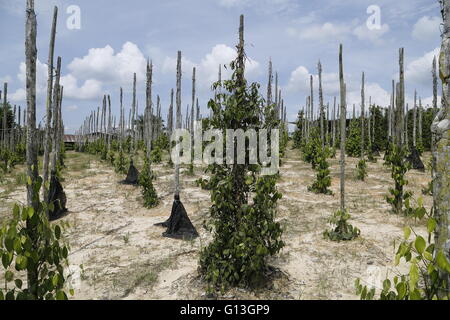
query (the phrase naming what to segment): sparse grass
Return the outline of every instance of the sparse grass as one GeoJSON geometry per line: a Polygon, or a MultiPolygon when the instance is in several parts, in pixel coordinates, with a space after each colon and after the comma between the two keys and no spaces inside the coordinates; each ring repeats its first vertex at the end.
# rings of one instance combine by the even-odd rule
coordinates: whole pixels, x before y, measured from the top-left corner
{"type": "Polygon", "coordinates": [[[128,232],[124,235],[123,236],[123,240],[125,244],[128,244],[129,242],[130,237],[130,233],[128,232]]]}

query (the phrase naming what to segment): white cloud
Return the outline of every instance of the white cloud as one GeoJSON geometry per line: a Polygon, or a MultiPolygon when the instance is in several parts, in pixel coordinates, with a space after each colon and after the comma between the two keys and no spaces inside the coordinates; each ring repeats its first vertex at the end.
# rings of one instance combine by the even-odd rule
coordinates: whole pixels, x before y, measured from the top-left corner
{"type": "Polygon", "coordinates": [[[426,53],[425,55],[419,58],[408,63],[405,69],[405,81],[413,83],[417,85],[421,84],[422,85],[429,85],[432,80],[431,72],[432,68],[432,61],[435,56],[438,60],[440,49],[439,47],[431,51],[426,53]]]}
{"type": "MultiPolygon", "coordinates": [[[[292,70],[288,83],[285,88],[286,92],[300,92],[306,95],[310,95],[310,76],[311,74],[306,67],[302,66],[298,66],[293,72],[292,70]]],[[[338,74],[334,73],[322,73],[322,84],[324,95],[331,96],[339,94],[339,78],[338,74]]],[[[318,75],[314,73],[313,78],[314,95],[316,95],[318,88],[318,75]]]]}
{"type": "MultiPolygon", "coordinates": [[[[23,87],[18,89],[9,95],[11,101],[18,102],[24,102],[26,99],[26,92],[25,88],[26,76],[26,67],[25,62],[21,62],[19,66],[19,73],[16,75],[22,86],[23,87]]],[[[46,93],[47,83],[47,65],[43,63],[38,59],[36,62],[36,94],[39,95],[46,93]]]]}
{"type": "Polygon", "coordinates": [[[273,14],[279,12],[290,11],[298,7],[299,3],[295,0],[218,0],[218,4],[223,7],[229,8],[236,7],[241,7],[239,8],[247,7],[251,7],[255,10],[273,14]]]}
{"type": "Polygon", "coordinates": [[[93,79],[89,79],[85,81],[81,87],[78,87],[78,82],[76,78],[72,74],[68,74],[67,76],[62,76],[60,81],[64,91],[63,92],[65,98],[68,98],[82,100],[90,100],[98,98],[101,98],[102,94],[102,84],[100,81],[93,79]]]}
{"type": "Polygon", "coordinates": [[[388,24],[385,24],[381,25],[380,29],[375,29],[371,30],[367,27],[366,23],[358,26],[353,30],[353,34],[360,40],[364,40],[369,41],[375,43],[380,43],[381,39],[382,36],[388,32],[389,32],[390,28],[389,28],[388,24]]]}
{"type": "Polygon", "coordinates": [[[113,48],[108,45],[103,48],[93,48],[89,49],[88,54],[81,58],[75,58],[67,67],[75,77],[84,80],[92,79],[101,82],[111,84],[128,84],[132,83],[133,73],[137,73],[137,80],[142,81],[145,79],[146,59],[136,44],[130,42],[126,42],[119,52],[115,53],[113,48]]]}
{"type": "MultiPolygon", "coordinates": [[[[85,80],[82,86],[78,88],[78,80],[73,74],[69,74],[60,77],[60,84],[64,86],[64,97],[80,100],[87,99],[92,99],[101,97],[102,91],[102,84],[98,80],[90,79],[85,80]]],[[[36,67],[36,93],[39,99],[45,99],[47,88],[47,65],[37,60],[36,67]]],[[[25,82],[26,80],[26,66],[24,62],[22,62],[19,67],[19,72],[16,76],[20,82],[22,87],[9,95],[11,101],[18,102],[25,102],[26,98],[25,82]]]]}
{"type": "Polygon", "coordinates": [[[441,18],[436,16],[432,17],[428,16],[424,16],[418,20],[415,24],[413,28],[412,34],[413,38],[422,41],[427,41],[430,39],[435,39],[440,33],[439,27],[441,23],[441,18]]]}
{"type": "Polygon", "coordinates": [[[0,77],[0,84],[7,83],[9,83],[7,84],[11,83],[12,80],[11,76],[7,75],[3,77],[0,77]]]}
{"type": "MultiPolygon", "coordinates": [[[[365,83],[365,105],[368,106],[371,98],[372,104],[376,104],[384,107],[390,104],[390,94],[377,83],[365,83]]],[[[356,106],[355,110],[360,111],[361,98],[360,83],[358,88],[353,87],[353,90],[347,93],[347,100],[348,106],[351,106],[351,109],[348,109],[349,111],[352,110],[352,106],[354,103],[356,106]]]]}
{"type": "Polygon", "coordinates": [[[78,106],[76,105],[69,105],[71,106],[67,106],[66,109],[69,111],[74,111],[78,110],[78,106]]]}
{"type": "Polygon", "coordinates": [[[298,28],[291,27],[286,30],[289,35],[297,37],[302,40],[325,41],[332,39],[341,39],[349,33],[351,29],[349,26],[335,24],[327,22],[323,24],[317,24],[309,26],[305,26],[298,28]]]}
{"type": "MultiPolygon", "coordinates": [[[[182,73],[190,77],[192,76],[192,68],[196,66],[197,77],[198,81],[203,88],[210,88],[211,84],[218,79],[218,74],[219,64],[223,65],[227,65],[228,69],[222,68],[222,79],[228,79],[231,75],[231,71],[228,65],[230,62],[236,58],[237,54],[236,50],[223,44],[218,44],[212,48],[211,52],[204,56],[198,64],[182,56],[182,73]]],[[[250,76],[259,74],[260,70],[260,63],[248,57],[247,56],[246,67],[246,75],[250,76]]],[[[162,66],[162,72],[168,74],[175,74],[176,70],[176,58],[170,57],[166,57],[162,66]]]]}

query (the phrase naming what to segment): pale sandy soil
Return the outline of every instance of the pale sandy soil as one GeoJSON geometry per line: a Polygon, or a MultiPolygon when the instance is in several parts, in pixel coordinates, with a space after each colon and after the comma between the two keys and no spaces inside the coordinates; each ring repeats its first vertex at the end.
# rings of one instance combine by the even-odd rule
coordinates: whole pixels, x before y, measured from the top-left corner
{"type": "MultiPolygon", "coordinates": [[[[194,241],[177,240],[161,237],[164,229],[153,225],[164,220],[169,216],[173,198],[173,169],[164,164],[153,167],[157,177],[155,186],[161,199],[159,206],[153,209],[143,209],[140,188],[117,183],[125,177],[115,174],[112,167],[93,156],[70,152],[67,157],[63,183],[68,200],[69,213],[61,219],[71,224],[65,234],[71,246],[70,261],[71,284],[75,290],[75,299],[205,299],[205,285],[197,275],[198,252],[211,238],[202,226],[210,205],[210,193],[195,186],[195,180],[203,174],[202,168],[196,168],[196,176],[181,175],[183,185],[181,199],[193,223],[201,235],[194,241]]],[[[327,219],[339,206],[338,159],[330,159],[333,196],[313,194],[307,191],[307,186],[313,182],[315,174],[309,165],[301,161],[299,150],[288,150],[286,157],[283,161],[278,186],[283,195],[278,207],[279,219],[284,227],[283,241],[287,244],[280,254],[271,259],[270,264],[278,270],[272,275],[273,281],[265,288],[252,292],[241,289],[233,289],[218,298],[238,299],[355,299],[354,280],[360,276],[362,282],[380,287],[386,274],[391,275],[394,252],[394,241],[400,241],[404,225],[414,225],[417,232],[424,233],[424,227],[410,219],[390,214],[389,207],[384,198],[392,181],[388,169],[382,166],[382,158],[376,163],[370,163],[368,168],[369,176],[365,182],[355,181],[355,168],[357,159],[347,158],[347,206],[352,216],[351,223],[361,230],[361,237],[353,241],[336,243],[323,239],[322,232],[328,227],[327,219]]],[[[24,169],[18,168],[0,187],[0,219],[6,220],[13,201],[25,201],[24,188],[15,186],[16,176],[24,169]]],[[[429,181],[429,174],[411,170],[408,174],[409,183],[408,189],[413,191],[416,198],[429,181]]],[[[426,196],[424,200],[426,208],[430,207],[432,197],[426,196]]],[[[424,163],[430,158],[427,154],[424,163]]]]}

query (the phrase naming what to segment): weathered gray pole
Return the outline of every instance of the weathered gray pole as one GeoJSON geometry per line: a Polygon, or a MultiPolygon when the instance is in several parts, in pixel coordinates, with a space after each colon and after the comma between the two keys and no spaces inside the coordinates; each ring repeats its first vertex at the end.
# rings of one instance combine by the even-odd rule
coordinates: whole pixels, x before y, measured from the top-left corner
{"type": "MultiPolygon", "coordinates": [[[[432,125],[431,130],[434,135],[433,162],[434,169],[433,184],[433,199],[434,217],[437,222],[437,226],[435,234],[435,241],[436,253],[442,250],[448,262],[450,259],[450,227],[449,223],[450,219],[450,168],[449,164],[450,152],[450,108],[449,104],[450,98],[450,85],[449,81],[450,73],[450,0],[444,0],[441,2],[443,21],[443,26],[440,63],[439,68],[439,72],[442,83],[442,91],[441,108],[434,119],[432,125]]],[[[440,270],[441,277],[446,278],[446,282],[438,294],[441,298],[448,297],[450,281],[450,273],[440,270]]]]}
{"type": "Polygon", "coordinates": [[[136,73],[134,73],[133,76],[133,88],[132,107],[131,121],[132,141],[132,154],[133,156],[136,150],[135,141],[135,120],[136,100],[136,73]]]}
{"type": "MultiPolygon", "coordinates": [[[[37,58],[36,37],[36,30],[37,26],[34,8],[34,0],[27,0],[25,35],[26,78],[27,117],[27,147],[26,151],[27,169],[27,175],[31,183],[27,183],[27,205],[34,208],[35,214],[39,213],[39,195],[34,193],[34,189],[38,179],[38,164],[36,144],[36,62],[37,58]]],[[[29,292],[33,297],[37,298],[37,288],[36,284],[38,279],[38,269],[29,267],[27,270],[27,284],[29,292]]],[[[27,231],[33,242],[37,241],[37,228],[27,223],[27,231]]]]}
{"type": "Polygon", "coordinates": [[[8,110],[7,95],[7,91],[8,85],[5,81],[4,85],[3,100],[3,123],[2,140],[4,148],[8,147],[7,146],[7,133],[8,127],[7,118],[8,110]]]}
{"type": "Polygon", "coordinates": [[[365,142],[364,136],[365,126],[364,122],[365,108],[365,75],[363,71],[362,73],[361,93],[361,116],[360,114],[361,122],[361,160],[365,159],[364,158],[364,154],[365,150],[364,146],[365,142]]]}
{"type": "Polygon", "coordinates": [[[44,149],[43,164],[43,168],[44,200],[47,201],[47,194],[48,192],[45,187],[48,180],[49,155],[50,151],[51,143],[51,129],[52,109],[51,111],[52,103],[53,77],[54,48],[55,44],[56,28],[57,21],[58,7],[54,6],[54,11],[51,30],[50,39],[49,49],[48,64],[47,94],[46,107],[46,124],[45,128],[44,149]]]}
{"type": "Polygon", "coordinates": [[[340,89],[340,151],[340,207],[341,211],[346,211],[345,200],[345,151],[346,129],[346,86],[344,81],[343,60],[343,49],[342,44],[340,44],[339,53],[339,67],[340,89]]]}
{"type": "Polygon", "coordinates": [[[414,97],[414,101],[413,118],[413,146],[416,147],[416,137],[417,113],[417,92],[415,89],[414,97]]]}
{"type": "Polygon", "coordinates": [[[319,59],[318,66],[319,86],[319,105],[320,119],[319,124],[320,122],[320,132],[322,144],[322,148],[323,150],[325,146],[324,127],[324,109],[323,100],[322,81],[322,66],[319,59]]]}
{"type": "MultiPolygon", "coordinates": [[[[177,64],[176,87],[176,129],[181,129],[181,79],[182,75],[181,66],[181,51],[178,51],[177,58],[177,64]]],[[[179,160],[175,159],[175,198],[179,198],[180,189],[179,176],[179,160]]],[[[179,157],[179,154],[177,154],[177,157],[179,157]]]]}
{"type": "Polygon", "coordinates": [[[53,91],[52,106],[52,115],[53,113],[52,122],[52,148],[51,161],[50,172],[56,171],[57,157],[57,147],[58,121],[58,103],[60,87],[61,60],[61,57],[57,57],[57,66],[55,74],[55,82],[53,91]]]}
{"type": "Polygon", "coordinates": [[[269,62],[268,73],[268,77],[267,94],[267,104],[268,106],[272,104],[272,82],[273,78],[272,69],[272,62],[270,58],[269,62]]]}

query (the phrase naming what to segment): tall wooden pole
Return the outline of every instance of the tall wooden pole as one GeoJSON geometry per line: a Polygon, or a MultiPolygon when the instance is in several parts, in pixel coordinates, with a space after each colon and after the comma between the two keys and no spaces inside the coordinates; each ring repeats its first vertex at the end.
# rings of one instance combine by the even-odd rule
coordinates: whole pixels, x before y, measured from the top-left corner
{"type": "MultiPolygon", "coordinates": [[[[433,161],[434,170],[433,183],[433,199],[434,217],[437,222],[437,226],[435,234],[435,242],[436,252],[442,251],[448,261],[450,261],[450,227],[449,223],[450,219],[450,168],[449,164],[450,154],[450,85],[449,81],[450,73],[450,0],[442,0],[441,5],[443,21],[443,26],[441,50],[441,54],[439,64],[439,72],[442,83],[442,90],[441,109],[437,114],[432,123],[432,133],[434,134],[433,161]]],[[[445,279],[445,283],[439,294],[441,298],[448,297],[450,281],[450,273],[440,270],[441,277],[445,279]]]]}
{"type": "Polygon", "coordinates": [[[58,103],[60,87],[61,60],[61,57],[57,57],[57,66],[55,76],[55,82],[53,91],[52,106],[52,111],[53,115],[52,120],[53,124],[52,125],[52,149],[51,160],[50,173],[56,172],[57,156],[57,145],[58,123],[58,103]]]}
{"type": "MultiPolygon", "coordinates": [[[[181,64],[181,51],[178,51],[177,58],[177,66],[176,89],[176,129],[181,129],[181,79],[182,75],[181,64]]],[[[179,172],[180,168],[179,163],[179,161],[176,161],[175,168],[175,198],[179,198],[180,191],[179,172]]],[[[179,156],[178,154],[177,157],[179,156]]]]}
{"type": "Polygon", "coordinates": [[[44,197],[47,202],[47,191],[45,186],[48,180],[48,176],[49,158],[51,143],[51,137],[52,101],[53,79],[53,71],[54,51],[56,31],[57,17],[58,11],[58,7],[54,6],[54,10],[52,24],[50,38],[49,50],[48,63],[47,95],[46,106],[46,121],[45,134],[44,145],[43,168],[44,197]]]}
{"type": "Polygon", "coordinates": [[[346,85],[344,81],[343,60],[343,48],[341,43],[339,50],[339,67],[340,89],[340,151],[340,207],[341,211],[346,211],[345,200],[345,151],[346,129],[346,85]]]}
{"type": "Polygon", "coordinates": [[[365,141],[364,137],[365,125],[364,121],[365,109],[365,75],[363,71],[362,75],[361,90],[361,116],[360,114],[361,122],[361,160],[365,159],[364,158],[365,148],[364,149],[365,141]]]}
{"type": "Polygon", "coordinates": [[[324,128],[324,109],[323,100],[322,81],[322,66],[319,60],[318,65],[319,87],[319,102],[320,122],[320,131],[322,144],[322,148],[323,150],[325,145],[324,128]]]}
{"type": "MultiPolygon", "coordinates": [[[[27,0],[25,35],[26,78],[27,117],[27,147],[26,151],[27,169],[27,175],[31,183],[27,183],[27,204],[34,209],[35,213],[39,214],[39,194],[33,191],[38,179],[38,163],[36,145],[36,62],[37,58],[36,37],[36,30],[37,26],[34,8],[34,0],[27,0]]],[[[27,268],[27,285],[31,295],[37,298],[37,288],[36,284],[38,279],[38,272],[37,268],[27,268]]],[[[27,232],[34,243],[37,239],[37,228],[27,221],[26,226],[27,232]]]]}

